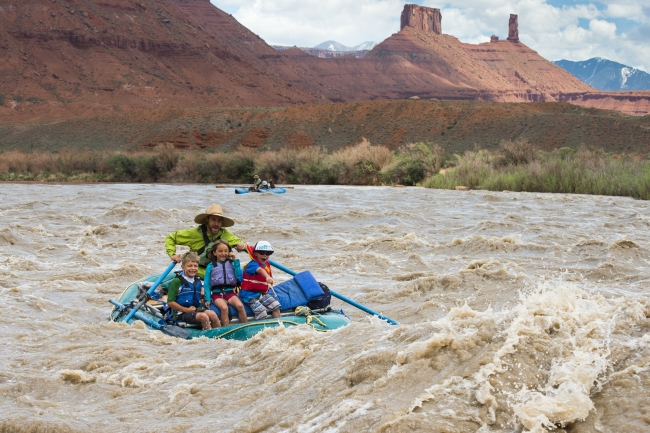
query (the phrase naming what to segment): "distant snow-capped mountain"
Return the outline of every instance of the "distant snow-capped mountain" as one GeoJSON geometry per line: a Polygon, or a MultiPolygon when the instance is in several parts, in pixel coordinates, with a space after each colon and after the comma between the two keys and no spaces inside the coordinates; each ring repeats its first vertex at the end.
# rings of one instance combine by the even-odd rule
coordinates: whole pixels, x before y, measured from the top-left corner
{"type": "Polygon", "coordinates": [[[555,64],[561,67],[582,81],[599,90],[608,91],[633,90],[650,90],[650,74],[638,69],[605,59],[601,58],[593,58],[588,60],[575,62],[567,60],[562,60],[554,61],[555,64]]]}
{"type": "Polygon", "coordinates": [[[339,43],[335,41],[330,40],[322,43],[313,48],[334,51],[352,51],[371,50],[377,43],[370,41],[365,42],[353,47],[349,47],[339,43]]]}
{"type": "Polygon", "coordinates": [[[372,49],[378,44],[372,41],[366,41],[356,46],[351,48],[350,51],[353,51],[370,50],[372,49]]]}

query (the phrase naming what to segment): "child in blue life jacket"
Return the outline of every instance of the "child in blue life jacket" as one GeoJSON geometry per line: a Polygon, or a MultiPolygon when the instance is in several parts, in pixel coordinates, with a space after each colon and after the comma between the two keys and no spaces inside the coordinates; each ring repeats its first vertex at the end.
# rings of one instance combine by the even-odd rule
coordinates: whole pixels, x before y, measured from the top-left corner
{"type": "Polygon", "coordinates": [[[245,267],[241,289],[239,296],[242,301],[248,305],[250,309],[254,312],[256,320],[267,318],[269,310],[274,318],[280,318],[280,305],[279,301],[268,293],[269,288],[273,286],[273,281],[271,268],[268,262],[270,255],[274,253],[271,244],[265,241],[258,241],[254,247],[247,245],[247,249],[249,254],[252,259],[245,267]]]}
{"type": "Polygon", "coordinates": [[[180,321],[190,324],[201,324],[203,331],[222,326],[216,312],[210,310],[206,310],[203,301],[203,288],[201,279],[196,276],[198,271],[200,258],[195,252],[188,252],[181,257],[181,268],[183,272],[178,274],[169,285],[167,299],[167,304],[173,311],[174,318],[180,321]]]}
{"type": "Polygon", "coordinates": [[[238,318],[241,323],[247,322],[247,315],[244,306],[237,295],[240,289],[242,278],[242,273],[239,260],[234,258],[234,254],[230,245],[226,242],[222,240],[216,240],[206,255],[211,261],[206,268],[204,283],[206,303],[212,302],[215,306],[221,310],[221,322],[223,326],[229,325],[229,310],[228,305],[232,305],[237,311],[238,318]]]}

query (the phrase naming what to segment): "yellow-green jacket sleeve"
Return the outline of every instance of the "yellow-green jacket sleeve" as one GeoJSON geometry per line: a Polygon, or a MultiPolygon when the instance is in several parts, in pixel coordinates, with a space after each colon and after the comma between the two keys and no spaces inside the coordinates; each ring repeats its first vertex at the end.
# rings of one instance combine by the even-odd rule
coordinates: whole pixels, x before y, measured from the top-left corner
{"type": "Polygon", "coordinates": [[[170,257],[176,253],[176,246],[181,245],[188,246],[192,251],[196,251],[200,246],[195,249],[191,246],[196,243],[197,239],[202,246],[203,240],[201,233],[195,228],[187,230],[181,230],[171,233],[166,237],[165,242],[165,248],[166,252],[170,257]]]}
{"type": "MultiPolygon", "coordinates": [[[[170,257],[176,253],[176,246],[181,245],[188,246],[190,250],[195,252],[204,246],[204,241],[203,236],[198,227],[190,229],[177,231],[168,235],[165,240],[165,248],[166,252],[170,257]]],[[[214,236],[209,236],[209,240],[213,241],[220,238],[227,242],[232,247],[236,246],[238,243],[242,242],[242,239],[236,236],[227,229],[222,229],[214,236]]]]}

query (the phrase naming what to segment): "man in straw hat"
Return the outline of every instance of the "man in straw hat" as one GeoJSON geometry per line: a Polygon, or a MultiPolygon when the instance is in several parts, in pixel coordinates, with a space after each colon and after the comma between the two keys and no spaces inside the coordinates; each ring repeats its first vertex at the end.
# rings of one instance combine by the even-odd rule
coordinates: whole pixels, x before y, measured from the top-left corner
{"type": "Polygon", "coordinates": [[[217,204],[213,204],[210,208],[196,216],[194,220],[200,226],[185,230],[180,230],[168,235],[165,240],[165,248],[167,253],[173,261],[179,262],[181,255],[176,253],[176,246],[181,245],[188,246],[190,250],[197,253],[200,259],[197,276],[203,277],[205,272],[205,268],[209,262],[206,254],[210,247],[216,240],[221,239],[227,242],[230,246],[242,251],[246,249],[246,244],[238,237],[224,227],[232,227],[235,223],[234,220],[224,216],[221,206],[217,204]]]}
{"type": "Polygon", "coordinates": [[[254,182],[252,188],[253,191],[259,191],[262,181],[260,177],[256,174],[254,176],[254,182]]]}

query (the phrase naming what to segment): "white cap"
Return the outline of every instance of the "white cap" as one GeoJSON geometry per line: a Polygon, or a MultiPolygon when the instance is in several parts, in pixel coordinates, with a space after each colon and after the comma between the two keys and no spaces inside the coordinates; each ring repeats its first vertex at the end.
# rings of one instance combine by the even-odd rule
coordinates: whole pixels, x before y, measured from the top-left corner
{"type": "Polygon", "coordinates": [[[255,244],[254,251],[262,251],[269,252],[273,253],[274,251],[270,243],[266,241],[260,241],[255,244]]]}
{"type": "Polygon", "coordinates": [[[266,186],[267,185],[267,181],[263,181],[262,184],[262,185],[266,186]]]}

